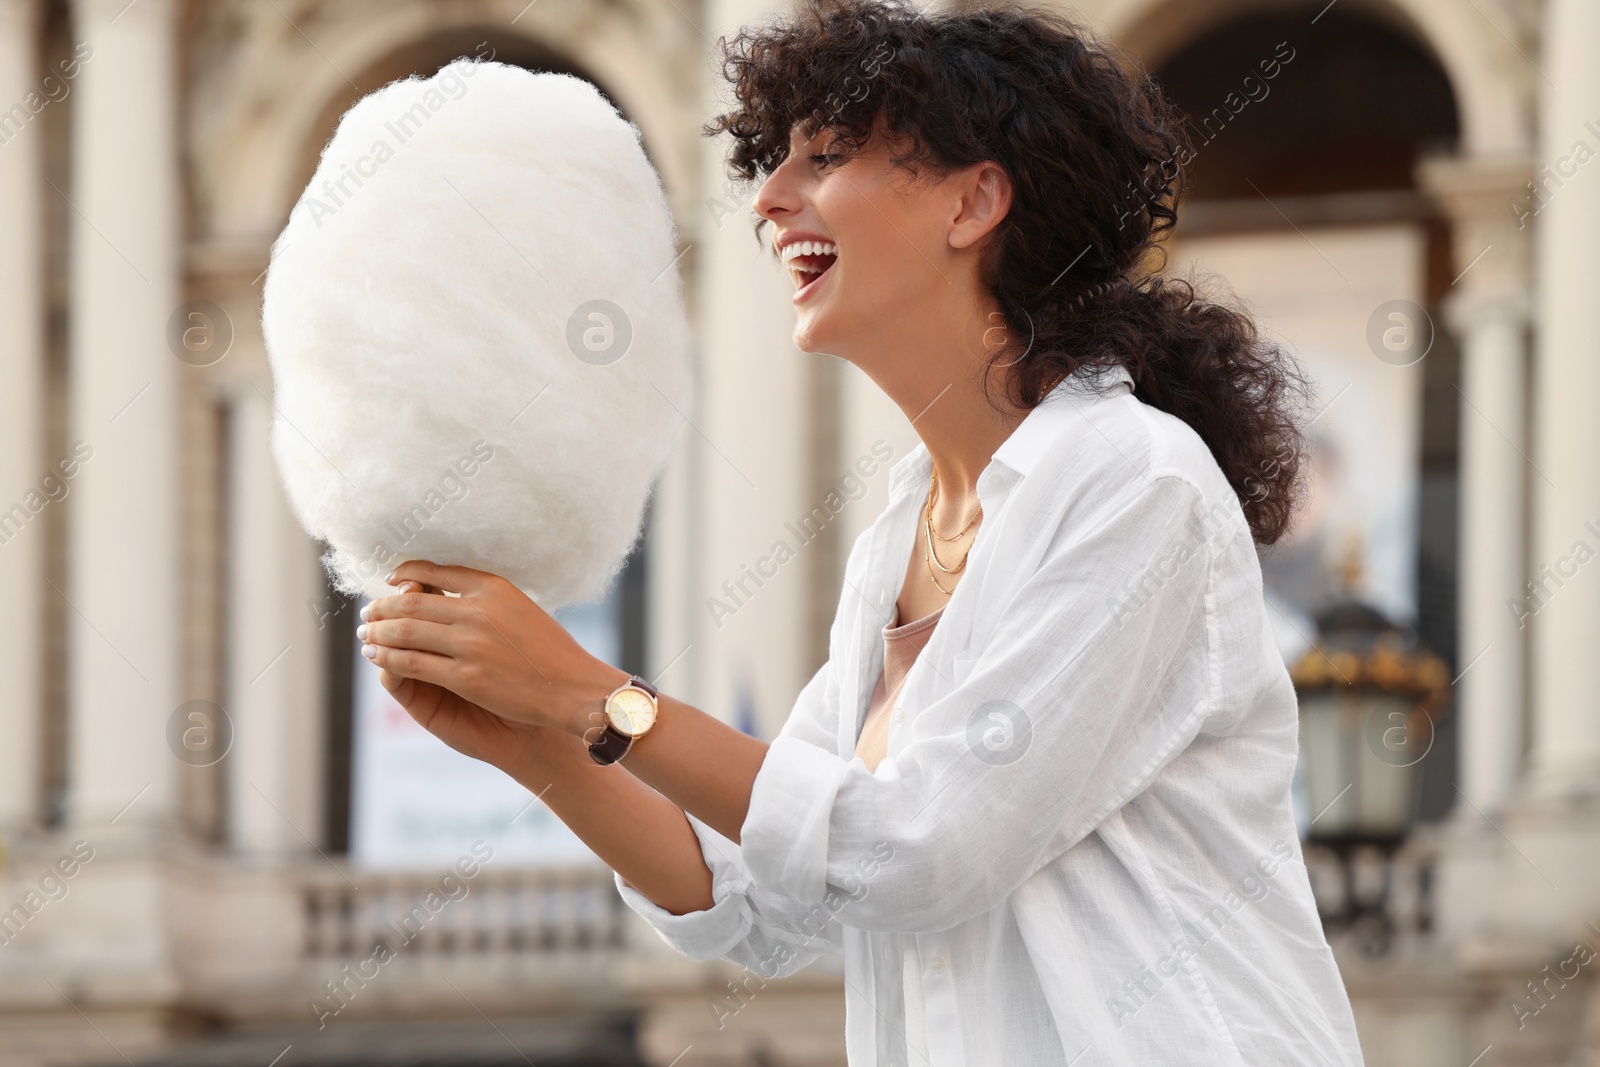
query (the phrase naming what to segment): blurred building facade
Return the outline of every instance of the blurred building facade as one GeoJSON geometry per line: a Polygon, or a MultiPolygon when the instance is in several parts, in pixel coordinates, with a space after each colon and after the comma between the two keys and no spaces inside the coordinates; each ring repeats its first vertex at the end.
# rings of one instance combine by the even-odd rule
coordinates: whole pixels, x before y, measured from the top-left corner
{"type": "MultiPolygon", "coordinates": [[[[0,832],[0,1065],[196,1062],[447,1062],[467,1049],[487,1063],[842,1064],[843,979],[826,964],[779,983],[676,957],[617,900],[607,872],[588,863],[521,865],[466,851],[455,864],[382,870],[350,855],[354,606],[332,593],[283,496],[268,448],[272,390],[257,319],[266,255],[343,109],[388,81],[468,55],[588,77],[639,127],[677,218],[696,337],[697,405],[607,622],[618,661],[704,709],[770,737],[824,654],[846,551],[885,500],[887,468],[917,440],[903,416],[854,367],[792,348],[788,283],[748,235],[750,190],[725,181],[720,147],[698,132],[721,95],[711,42],[776,8],[748,0],[0,0],[0,576],[8,606],[0,621],[0,832]],[[404,950],[380,960],[373,946],[398,936],[404,950]]],[[[1287,658],[1312,641],[1315,614],[1343,591],[1378,605],[1449,663],[1452,705],[1420,767],[1421,820],[1399,852],[1353,874],[1379,883],[1394,936],[1380,953],[1331,927],[1371,1065],[1600,1064],[1600,582],[1586,565],[1600,550],[1600,198],[1589,162],[1600,149],[1600,6],[1588,0],[1104,0],[1073,9],[1157,75],[1191,120],[1192,188],[1169,252],[1173,270],[1217,275],[1308,363],[1319,388],[1317,488],[1291,538],[1264,561],[1287,658]]]]}

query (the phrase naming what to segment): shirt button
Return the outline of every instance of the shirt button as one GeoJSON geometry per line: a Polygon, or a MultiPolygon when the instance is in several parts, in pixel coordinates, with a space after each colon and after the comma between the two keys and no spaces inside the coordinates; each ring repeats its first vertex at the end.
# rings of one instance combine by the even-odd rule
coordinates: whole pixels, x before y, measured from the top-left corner
{"type": "Polygon", "coordinates": [[[942,972],[944,966],[944,962],[941,957],[934,957],[931,961],[930,965],[932,970],[936,973],[942,972]]]}
{"type": "Polygon", "coordinates": [[[897,723],[902,722],[904,717],[902,708],[896,707],[893,712],[892,717],[893,721],[897,723]]]}

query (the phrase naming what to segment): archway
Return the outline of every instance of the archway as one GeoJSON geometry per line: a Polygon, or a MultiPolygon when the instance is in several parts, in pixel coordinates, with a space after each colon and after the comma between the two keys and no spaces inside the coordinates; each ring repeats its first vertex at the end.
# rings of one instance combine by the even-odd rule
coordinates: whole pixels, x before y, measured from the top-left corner
{"type": "Polygon", "coordinates": [[[330,139],[340,116],[360,98],[396,80],[412,76],[429,77],[454,59],[463,57],[497,61],[531,70],[570,74],[595,84],[609,102],[621,109],[614,94],[594,76],[558,52],[530,38],[493,26],[461,26],[442,31],[394,50],[351,76],[323,105],[300,152],[293,187],[303,188],[314,172],[323,145],[330,139]]]}
{"type": "MultiPolygon", "coordinates": [[[[1363,577],[1348,588],[1416,629],[1424,643],[1455,663],[1459,360],[1440,309],[1451,282],[1449,225],[1415,179],[1419,160],[1456,153],[1462,140],[1462,118],[1450,77],[1435,52],[1406,20],[1351,4],[1322,10],[1278,7],[1196,21],[1188,41],[1169,41],[1152,74],[1185,117],[1186,194],[1171,247],[1174,267],[1219,272],[1274,339],[1301,356],[1319,389],[1314,434],[1317,477],[1328,479],[1323,497],[1312,500],[1299,531],[1262,557],[1287,657],[1314,632],[1314,615],[1346,591],[1344,569],[1354,563],[1363,577]],[[1438,322],[1426,359],[1395,361],[1368,341],[1371,318],[1395,303],[1414,309],[1418,330],[1438,322]]],[[[1422,772],[1421,818],[1442,817],[1454,802],[1455,722],[1446,716],[1422,772]]]]}
{"type": "Polygon", "coordinates": [[[1292,195],[1319,195],[1360,190],[1415,188],[1413,172],[1420,155],[1454,151],[1461,132],[1450,80],[1429,49],[1388,22],[1359,11],[1334,8],[1311,27],[1303,15],[1270,11],[1241,17],[1211,27],[1161,63],[1153,72],[1165,91],[1191,121],[1187,131],[1195,156],[1188,168],[1189,195],[1196,199],[1292,195]]]}
{"type": "MultiPolygon", "coordinates": [[[[294,189],[303,188],[315,171],[322,150],[344,112],[360,98],[396,80],[411,76],[428,77],[460,56],[504,63],[534,71],[570,74],[595,84],[608,101],[621,110],[614,94],[580,66],[558,52],[531,39],[498,28],[465,26],[438,32],[394,50],[351,76],[323,105],[298,154],[294,189]]],[[[327,643],[326,722],[323,740],[325,815],[323,830],[330,852],[350,852],[352,841],[354,766],[360,755],[357,722],[362,701],[361,685],[372,671],[358,656],[352,626],[328,626],[324,631],[327,643]]],[[[644,672],[647,607],[646,598],[650,524],[646,518],[645,533],[628,559],[610,594],[598,603],[557,611],[557,617],[589,650],[634,673],[644,672]]],[[[324,595],[338,619],[354,618],[359,606],[327,586],[324,595]]],[[[563,837],[554,854],[573,844],[563,837]]]]}

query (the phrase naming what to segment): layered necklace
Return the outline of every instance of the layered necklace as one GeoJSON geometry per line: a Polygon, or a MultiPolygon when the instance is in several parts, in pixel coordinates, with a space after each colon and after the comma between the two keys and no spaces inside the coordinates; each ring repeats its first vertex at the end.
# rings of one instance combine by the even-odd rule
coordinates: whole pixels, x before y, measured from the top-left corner
{"type": "Polygon", "coordinates": [[[966,534],[982,516],[981,502],[972,518],[957,534],[947,537],[938,534],[933,530],[932,514],[937,488],[937,468],[933,469],[930,490],[925,509],[925,537],[927,548],[925,559],[930,580],[946,597],[953,593],[953,586],[947,589],[941,585],[934,569],[935,565],[946,574],[956,574],[963,570],[971,550],[970,543],[959,561],[954,567],[946,567],[938,558],[934,543],[935,538],[946,543],[957,541],[966,534]]]}

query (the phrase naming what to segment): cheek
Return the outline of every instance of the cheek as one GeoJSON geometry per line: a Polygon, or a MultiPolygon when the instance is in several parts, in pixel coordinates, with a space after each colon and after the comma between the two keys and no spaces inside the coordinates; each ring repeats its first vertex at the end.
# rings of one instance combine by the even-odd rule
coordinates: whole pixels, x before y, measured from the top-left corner
{"type": "Polygon", "coordinates": [[[886,310],[893,309],[900,315],[919,317],[930,301],[944,298],[946,288],[933,268],[906,236],[884,226],[851,264],[852,269],[841,276],[841,290],[851,306],[878,319],[883,319],[886,310]]]}
{"type": "Polygon", "coordinates": [[[917,220],[908,217],[905,203],[901,202],[876,174],[853,174],[847,183],[842,173],[813,192],[812,201],[820,224],[845,250],[833,269],[828,296],[797,319],[794,341],[803,350],[839,351],[839,346],[848,346],[853,338],[865,341],[885,327],[885,310],[924,305],[939,276],[913,242],[918,238],[917,220]]]}
{"type": "Polygon", "coordinates": [[[837,208],[834,215],[822,214],[844,252],[836,268],[839,274],[832,299],[852,305],[883,309],[885,302],[907,294],[910,268],[906,258],[917,256],[914,247],[896,228],[898,222],[891,213],[874,210],[874,204],[858,196],[852,196],[837,208]]]}
{"type": "Polygon", "coordinates": [[[849,235],[851,282],[882,300],[921,302],[935,289],[942,295],[947,285],[941,274],[943,256],[932,235],[942,230],[936,208],[913,194],[909,200],[883,184],[865,189],[838,207],[843,220],[837,233],[849,235]]]}

